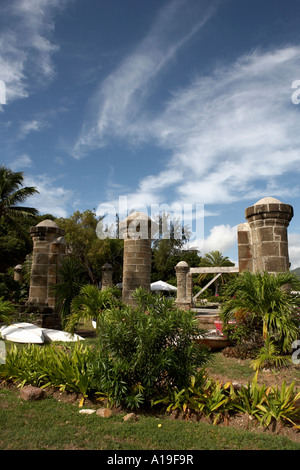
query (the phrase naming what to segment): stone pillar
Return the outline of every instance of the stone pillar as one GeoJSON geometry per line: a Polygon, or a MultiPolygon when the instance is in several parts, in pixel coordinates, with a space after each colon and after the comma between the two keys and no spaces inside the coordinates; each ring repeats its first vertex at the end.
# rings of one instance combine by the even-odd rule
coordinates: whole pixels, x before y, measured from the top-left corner
{"type": "Polygon", "coordinates": [[[101,290],[103,290],[109,287],[112,287],[113,285],[112,278],[113,270],[112,266],[108,263],[105,263],[102,267],[102,281],[101,290]]]}
{"type": "Polygon", "coordinates": [[[124,241],[123,270],[123,278],[122,299],[125,304],[129,305],[136,306],[136,303],[132,297],[132,293],[140,287],[150,291],[151,273],[151,239],[157,229],[157,224],[152,221],[148,216],[140,212],[136,212],[129,215],[125,220],[120,223],[120,234],[124,241]]]}
{"type": "Polygon", "coordinates": [[[191,305],[190,290],[191,279],[188,279],[189,268],[188,264],[184,261],[180,261],[175,267],[176,274],[177,280],[177,296],[176,303],[178,307],[186,309],[190,308],[191,305]]]}
{"type": "Polygon", "coordinates": [[[22,266],[23,265],[19,264],[14,267],[14,280],[20,282],[22,285],[23,281],[23,273],[22,266]]]}
{"type": "Polygon", "coordinates": [[[33,240],[33,249],[29,297],[27,305],[31,312],[39,312],[41,326],[48,327],[59,327],[59,318],[56,305],[56,300],[51,288],[59,281],[57,270],[66,251],[66,245],[63,237],[64,231],[58,227],[56,223],[51,220],[44,220],[35,226],[30,228],[30,234],[33,240]]]}
{"type": "Polygon", "coordinates": [[[243,225],[243,230],[238,230],[239,250],[239,259],[240,269],[248,269],[254,272],[262,272],[266,271],[270,273],[284,272],[289,270],[289,261],[288,246],[287,229],[293,216],[293,207],[283,203],[277,199],[271,197],[267,197],[260,200],[252,206],[247,208],[245,212],[247,223],[243,225]]]}
{"type": "Polygon", "coordinates": [[[239,268],[240,273],[245,270],[253,271],[252,243],[251,233],[249,224],[247,222],[238,225],[238,248],[239,268]]]}

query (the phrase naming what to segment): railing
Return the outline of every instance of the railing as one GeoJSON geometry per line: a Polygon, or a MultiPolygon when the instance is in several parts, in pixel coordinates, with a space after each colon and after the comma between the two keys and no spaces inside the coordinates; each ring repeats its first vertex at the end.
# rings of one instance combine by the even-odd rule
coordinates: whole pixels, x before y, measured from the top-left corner
{"type": "Polygon", "coordinates": [[[189,273],[190,275],[195,274],[212,274],[216,273],[216,276],[205,285],[193,298],[193,303],[197,299],[200,294],[206,290],[215,280],[223,274],[226,273],[238,273],[239,271],[239,267],[233,267],[229,266],[231,267],[203,267],[191,268],[189,269],[189,273]]]}

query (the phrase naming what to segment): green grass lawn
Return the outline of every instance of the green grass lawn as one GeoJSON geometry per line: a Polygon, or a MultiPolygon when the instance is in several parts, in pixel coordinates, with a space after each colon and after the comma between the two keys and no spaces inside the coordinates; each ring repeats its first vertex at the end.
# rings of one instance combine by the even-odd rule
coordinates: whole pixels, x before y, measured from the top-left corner
{"type": "MultiPolygon", "coordinates": [[[[222,381],[233,381],[245,384],[252,380],[255,372],[251,367],[251,360],[246,359],[241,360],[224,356],[221,351],[212,353],[212,360],[210,364],[208,364],[207,370],[208,374],[222,381]]],[[[300,366],[291,363],[290,366],[275,370],[260,371],[258,377],[258,383],[261,384],[265,383],[268,386],[273,386],[280,385],[284,379],[288,385],[294,382],[296,387],[300,390],[300,366]]]]}
{"type": "Polygon", "coordinates": [[[61,402],[51,398],[47,398],[40,401],[32,402],[23,401],[15,390],[0,389],[0,450],[191,450],[300,450],[300,444],[293,442],[285,436],[268,435],[267,433],[260,433],[189,421],[173,420],[164,416],[141,416],[137,422],[124,422],[121,414],[105,419],[95,415],[80,415],[78,406],[61,402]]]}

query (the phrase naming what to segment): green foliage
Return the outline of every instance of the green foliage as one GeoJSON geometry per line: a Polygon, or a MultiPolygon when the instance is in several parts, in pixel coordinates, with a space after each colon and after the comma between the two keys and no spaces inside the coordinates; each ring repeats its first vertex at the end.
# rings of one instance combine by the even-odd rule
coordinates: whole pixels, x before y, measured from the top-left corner
{"type": "Polygon", "coordinates": [[[251,383],[246,386],[241,387],[241,389],[236,392],[235,410],[236,409],[248,415],[248,417],[256,418],[260,423],[262,413],[260,407],[265,401],[267,394],[271,391],[265,385],[259,386],[257,382],[258,377],[258,373],[257,371],[251,383]]]}
{"type": "Polygon", "coordinates": [[[221,319],[226,323],[237,315],[243,318],[242,322],[247,323],[247,327],[256,332],[259,331],[260,335],[266,338],[267,336],[274,341],[277,347],[283,352],[289,351],[292,343],[298,337],[299,327],[299,317],[298,313],[299,299],[291,294],[286,288],[288,284],[292,289],[299,290],[299,279],[291,273],[279,273],[275,275],[267,273],[252,273],[248,271],[244,271],[232,280],[227,286],[226,293],[228,299],[222,306],[221,319]]]}
{"type": "Polygon", "coordinates": [[[96,232],[97,224],[101,221],[101,217],[97,218],[95,213],[89,209],[83,212],[77,211],[68,218],[61,218],[56,221],[59,226],[65,230],[65,238],[68,248],[71,252],[73,257],[83,266],[91,282],[95,284],[101,279],[102,275],[101,268],[107,262],[111,264],[113,268],[115,282],[119,282],[119,278],[122,274],[123,252],[123,245],[124,241],[119,239],[98,239],[96,232]]]}
{"type": "Polygon", "coordinates": [[[190,376],[195,374],[198,368],[204,365],[208,359],[208,351],[195,342],[195,338],[203,331],[198,328],[192,312],[182,311],[174,307],[174,302],[167,298],[147,293],[141,289],[136,292],[135,298],[140,305],[135,309],[128,306],[110,310],[101,315],[99,321],[99,336],[100,358],[103,364],[104,376],[99,378],[99,388],[109,395],[110,400],[117,404],[124,403],[129,407],[128,397],[140,398],[140,390],[143,389],[143,399],[149,403],[153,397],[170,386],[182,388],[189,382],[190,376]]]}
{"type": "Polygon", "coordinates": [[[161,398],[152,401],[152,406],[157,405],[163,405],[167,412],[171,412],[177,410],[181,411],[188,414],[190,410],[194,410],[198,411],[200,403],[199,400],[203,395],[203,392],[206,379],[205,372],[205,368],[202,368],[194,375],[190,377],[188,385],[180,390],[178,387],[169,387],[166,395],[161,398]]]}
{"type": "Polygon", "coordinates": [[[280,389],[278,386],[276,388],[272,387],[267,388],[265,385],[259,386],[257,383],[258,372],[257,370],[251,384],[249,383],[247,387],[243,387],[236,392],[236,400],[234,405],[237,410],[241,411],[254,418],[263,426],[267,427],[273,422],[279,422],[281,425],[287,423],[298,427],[292,419],[299,418],[299,409],[296,405],[296,401],[300,399],[300,393],[294,390],[295,384],[293,383],[287,388],[285,381],[282,384],[280,389]]]}
{"type": "Polygon", "coordinates": [[[5,222],[8,226],[17,231],[19,235],[30,243],[29,233],[25,230],[21,222],[27,219],[33,220],[33,217],[37,215],[38,211],[34,208],[26,207],[20,205],[30,196],[39,192],[33,187],[26,187],[22,188],[24,179],[23,172],[15,172],[1,165],[0,170],[0,217],[1,223],[5,222]]]}
{"type": "Polygon", "coordinates": [[[273,422],[279,423],[281,426],[285,423],[289,423],[298,428],[300,427],[295,422],[299,420],[299,408],[295,406],[295,402],[300,399],[300,392],[297,393],[294,389],[295,387],[294,381],[290,386],[287,387],[285,380],[280,387],[272,388],[266,397],[264,403],[258,406],[262,413],[260,421],[264,426],[269,426],[273,422]]]}
{"type": "Polygon", "coordinates": [[[265,344],[260,348],[258,353],[256,357],[252,362],[252,368],[255,370],[259,370],[265,368],[270,369],[274,368],[279,368],[286,365],[291,362],[291,355],[281,355],[278,349],[272,340],[267,337],[265,340],[265,344]]]}
{"type": "Polygon", "coordinates": [[[71,313],[71,304],[73,300],[79,293],[81,288],[84,283],[84,270],[81,264],[77,260],[73,258],[68,256],[63,259],[61,264],[58,270],[58,277],[60,282],[53,286],[52,290],[56,297],[61,316],[62,326],[65,327],[67,321],[71,313]]]}
{"type": "Polygon", "coordinates": [[[6,324],[10,324],[12,320],[12,316],[16,314],[17,313],[15,305],[10,302],[11,301],[6,300],[2,297],[0,297],[0,324],[2,323],[6,324]]]}
{"type": "Polygon", "coordinates": [[[20,282],[14,280],[12,276],[8,274],[4,274],[0,273],[0,295],[3,299],[8,300],[13,302],[17,302],[21,301],[22,298],[27,295],[27,290],[25,286],[20,284],[20,282]]]}
{"type": "Polygon", "coordinates": [[[71,306],[71,312],[67,319],[65,326],[66,331],[74,332],[80,320],[85,319],[89,320],[94,317],[96,323],[96,331],[98,328],[99,320],[103,311],[120,306],[121,302],[119,299],[119,290],[116,288],[107,288],[103,291],[99,290],[97,286],[90,284],[86,284],[81,287],[77,296],[72,299],[71,306]]]}
{"type": "Polygon", "coordinates": [[[91,390],[92,381],[94,376],[96,364],[94,351],[78,342],[73,349],[54,344],[42,346],[30,344],[20,349],[15,345],[7,350],[5,363],[0,365],[0,376],[7,380],[13,380],[19,383],[21,387],[27,384],[43,387],[52,386],[71,392],[79,393],[86,398],[91,390]]]}
{"type": "MultiPolygon", "coordinates": [[[[130,382],[130,374],[136,372],[134,360],[116,362],[115,357],[111,355],[111,361],[105,361],[97,349],[86,346],[79,342],[72,346],[66,346],[55,344],[41,346],[37,345],[27,345],[22,348],[15,346],[7,348],[5,364],[0,364],[0,378],[7,380],[12,380],[18,383],[21,388],[26,384],[42,387],[52,386],[64,391],[79,393],[84,398],[97,394],[102,398],[108,398],[110,406],[122,404],[131,409],[135,409],[146,404],[149,398],[152,406],[162,406],[168,412],[177,410],[183,413],[188,418],[193,411],[209,418],[214,424],[233,415],[238,412],[244,413],[255,422],[264,427],[268,427],[274,424],[298,426],[299,418],[299,409],[295,404],[300,398],[300,392],[296,390],[294,381],[289,387],[284,381],[280,387],[267,387],[263,385],[258,385],[258,370],[253,378],[247,385],[235,390],[231,382],[224,384],[207,376],[204,366],[187,378],[184,386],[177,386],[175,381],[171,382],[167,381],[164,374],[164,380],[157,385],[153,382],[151,394],[142,383],[143,373],[139,370],[139,383],[136,376],[130,382]]],[[[153,361],[149,357],[148,362],[153,361]]]]}

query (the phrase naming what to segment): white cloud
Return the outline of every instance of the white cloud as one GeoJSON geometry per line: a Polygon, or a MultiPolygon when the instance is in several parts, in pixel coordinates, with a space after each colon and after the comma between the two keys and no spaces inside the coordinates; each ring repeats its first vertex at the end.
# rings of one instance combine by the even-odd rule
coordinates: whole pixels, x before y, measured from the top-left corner
{"type": "Polygon", "coordinates": [[[288,238],[289,254],[289,258],[291,265],[291,269],[296,269],[294,268],[300,267],[300,234],[298,233],[288,233],[288,238]]]}
{"type": "Polygon", "coordinates": [[[78,157],[85,148],[100,147],[117,138],[127,139],[128,144],[151,142],[169,152],[170,157],[161,171],[141,178],[137,186],[136,198],[150,201],[154,199],[164,200],[163,195],[172,191],[175,199],[182,203],[197,203],[210,204],[229,203],[243,199],[258,199],[267,195],[283,198],[288,195],[292,198],[300,193],[297,187],[292,187],[283,176],[300,171],[299,161],[300,157],[299,108],[292,103],[292,84],[299,74],[300,46],[296,45],[269,50],[256,50],[239,57],[232,63],[215,66],[208,75],[199,75],[186,87],[173,92],[168,102],[160,102],[159,108],[151,107],[151,113],[147,108],[146,97],[152,96],[152,77],[158,78],[162,69],[179,48],[197,31],[203,26],[213,12],[207,8],[194,22],[190,21],[181,37],[173,35],[163,25],[171,27],[172,22],[181,10],[174,1],[172,13],[168,18],[164,9],[159,20],[142,42],[99,87],[98,95],[93,96],[93,109],[74,148],[74,156],[78,157]]]}
{"type": "Polygon", "coordinates": [[[37,84],[40,86],[52,79],[55,73],[55,69],[52,60],[52,55],[58,50],[59,46],[51,41],[54,28],[54,15],[64,7],[68,0],[12,0],[7,4],[0,6],[0,15],[6,20],[3,28],[0,34],[0,79],[6,84],[6,100],[8,104],[17,99],[28,97],[37,84]]]}
{"type": "Polygon", "coordinates": [[[228,224],[214,225],[210,230],[210,234],[205,238],[192,241],[186,245],[195,248],[197,247],[200,252],[202,256],[212,251],[220,251],[224,255],[232,249],[237,243],[237,226],[231,226],[228,224]]]}
{"type": "Polygon", "coordinates": [[[34,119],[34,120],[23,122],[21,123],[19,135],[19,139],[22,139],[28,137],[26,136],[32,132],[41,130],[44,126],[44,123],[38,120],[34,119]]]}
{"type": "Polygon", "coordinates": [[[24,186],[32,186],[37,189],[39,193],[32,196],[28,200],[29,205],[38,209],[41,214],[45,214],[49,213],[57,217],[66,217],[69,215],[66,209],[74,196],[73,191],[57,185],[57,180],[44,175],[30,176],[32,175],[24,175],[24,186]]]}
{"type": "Polygon", "coordinates": [[[30,156],[26,154],[23,154],[18,157],[13,161],[10,164],[10,168],[14,171],[19,171],[25,169],[23,168],[28,168],[32,166],[32,160],[30,156]]]}
{"type": "Polygon", "coordinates": [[[204,0],[190,0],[188,6],[183,0],[173,0],[166,7],[161,9],[152,28],[142,41],[129,56],[125,58],[118,68],[99,85],[98,93],[90,99],[90,113],[84,123],[82,131],[74,147],[73,152],[74,157],[78,158],[91,148],[104,146],[110,136],[129,137],[134,140],[140,138],[142,110],[146,100],[154,85],[154,80],[170,61],[181,47],[204,25],[214,10],[215,1],[211,2],[204,0]]]}
{"type": "Polygon", "coordinates": [[[294,46],[268,52],[256,52],[242,57],[233,64],[216,69],[207,77],[199,76],[190,86],[175,93],[162,114],[152,124],[153,133],[163,147],[173,150],[172,167],[181,171],[182,183],[178,188],[180,197],[208,204],[224,202],[228,203],[242,198],[265,196],[270,186],[279,195],[285,194],[287,188],[284,184],[283,174],[298,169],[300,136],[298,130],[299,110],[291,102],[291,86],[293,79],[297,75],[300,56],[300,47],[294,46]]]}

